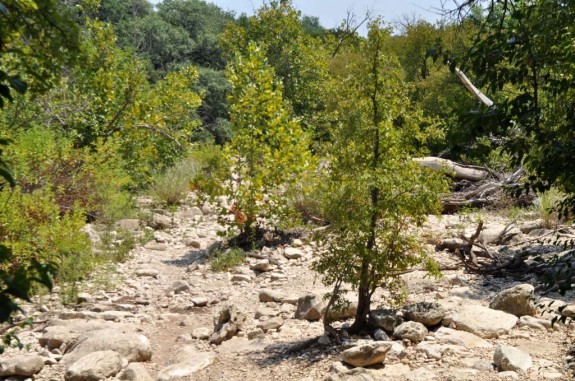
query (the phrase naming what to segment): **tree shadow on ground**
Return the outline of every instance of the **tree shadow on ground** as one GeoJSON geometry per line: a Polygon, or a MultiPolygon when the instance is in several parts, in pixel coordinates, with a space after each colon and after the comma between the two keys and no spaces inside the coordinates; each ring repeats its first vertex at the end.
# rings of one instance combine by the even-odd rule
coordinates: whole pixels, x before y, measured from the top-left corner
{"type": "Polygon", "coordinates": [[[209,259],[215,253],[221,249],[222,243],[221,241],[217,241],[213,243],[207,248],[205,249],[188,250],[182,257],[175,259],[163,260],[162,262],[168,265],[179,267],[187,267],[195,263],[200,264],[205,264],[209,259]]]}
{"type": "Polygon", "coordinates": [[[290,342],[282,342],[270,344],[260,351],[259,356],[255,356],[254,361],[259,367],[264,368],[278,365],[287,361],[300,363],[304,367],[313,365],[335,354],[341,352],[342,348],[336,345],[324,346],[318,343],[319,336],[290,342]]]}

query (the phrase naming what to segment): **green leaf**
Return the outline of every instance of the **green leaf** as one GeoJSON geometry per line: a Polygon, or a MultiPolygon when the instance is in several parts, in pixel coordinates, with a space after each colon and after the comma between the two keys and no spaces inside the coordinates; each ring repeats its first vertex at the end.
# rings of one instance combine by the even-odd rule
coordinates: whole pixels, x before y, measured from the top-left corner
{"type": "Polygon", "coordinates": [[[18,92],[23,95],[26,91],[28,86],[27,86],[26,82],[25,82],[18,77],[8,77],[8,80],[12,88],[13,88],[18,92]]]}

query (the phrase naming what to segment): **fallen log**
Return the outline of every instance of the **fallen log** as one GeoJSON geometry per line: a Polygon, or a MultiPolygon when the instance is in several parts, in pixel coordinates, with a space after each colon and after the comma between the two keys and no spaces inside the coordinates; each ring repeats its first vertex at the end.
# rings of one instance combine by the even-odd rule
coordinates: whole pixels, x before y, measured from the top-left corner
{"type": "Polygon", "coordinates": [[[459,164],[447,159],[432,157],[426,157],[422,158],[414,158],[424,168],[428,168],[435,171],[444,171],[449,175],[457,179],[477,182],[483,180],[490,178],[497,177],[493,171],[485,167],[474,166],[459,164]]]}

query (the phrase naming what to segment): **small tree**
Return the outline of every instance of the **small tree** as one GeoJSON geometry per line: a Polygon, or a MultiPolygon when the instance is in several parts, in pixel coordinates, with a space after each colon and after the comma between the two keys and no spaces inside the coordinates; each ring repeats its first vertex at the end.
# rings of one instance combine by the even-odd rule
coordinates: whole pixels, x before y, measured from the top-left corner
{"type": "Polygon", "coordinates": [[[389,30],[381,28],[378,21],[370,26],[368,38],[360,50],[361,54],[350,55],[349,64],[339,76],[339,95],[336,103],[339,122],[333,133],[333,142],[326,184],[325,213],[330,222],[326,238],[328,250],[315,265],[315,269],[324,275],[324,284],[336,284],[330,305],[338,299],[340,286],[345,282],[358,291],[358,309],[351,331],[358,332],[366,328],[372,296],[379,287],[385,287],[395,296],[401,285],[399,274],[417,264],[425,263],[429,271],[436,272],[436,268],[418,241],[414,227],[421,225],[429,214],[438,211],[440,206],[438,195],[446,189],[441,176],[422,169],[411,158],[421,152],[417,148],[428,135],[418,128],[422,121],[421,114],[411,108],[405,84],[401,80],[401,72],[396,60],[385,55],[383,49],[385,39],[390,37],[389,30]]]}
{"type": "Polygon", "coordinates": [[[230,114],[234,136],[225,149],[225,153],[231,173],[227,182],[226,193],[235,203],[236,222],[249,239],[253,240],[255,230],[258,226],[257,217],[261,216],[266,217],[269,224],[273,224],[290,215],[291,208],[286,197],[286,192],[298,179],[309,164],[311,158],[308,152],[308,142],[298,121],[291,118],[282,96],[282,85],[275,79],[273,69],[268,65],[262,52],[257,46],[251,43],[246,56],[237,56],[228,69],[227,74],[233,88],[230,98],[231,109],[230,114]]]}

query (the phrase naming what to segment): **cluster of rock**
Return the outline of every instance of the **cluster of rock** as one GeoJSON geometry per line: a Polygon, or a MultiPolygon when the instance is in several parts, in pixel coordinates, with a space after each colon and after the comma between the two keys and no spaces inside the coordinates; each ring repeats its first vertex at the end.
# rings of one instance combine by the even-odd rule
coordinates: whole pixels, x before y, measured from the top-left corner
{"type": "MultiPolygon", "coordinates": [[[[319,249],[312,243],[295,240],[288,246],[252,251],[246,263],[229,273],[212,273],[206,260],[217,245],[217,233],[223,228],[217,224],[213,206],[205,204],[200,207],[186,207],[176,213],[154,211],[148,220],[121,220],[117,228],[143,235],[144,229],[153,229],[153,240],[135,250],[133,258],[118,268],[118,275],[125,278],[116,293],[79,294],[77,310],[41,306],[37,320],[47,320],[46,326],[26,333],[34,351],[24,355],[14,351],[0,358],[0,381],[40,380],[88,381],[106,379],[118,379],[136,381],[227,378],[215,372],[229,369],[228,361],[240,353],[248,353],[246,363],[253,363],[252,357],[264,356],[269,347],[283,341],[292,342],[320,336],[323,331],[321,322],[326,306],[325,293],[307,266],[319,249]]],[[[532,285],[519,285],[505,290],[492,297],[488,308],[470,300],[470,291],[460,276],[448,277],[450,292],[435,291],[436,285],[432,285],[434,302],[413,303],[400,309],[374,309],[369,318],[372,336],[345,340],[339,347],[326,335],[321,336],[317,348],[326,353],[329,363],[309,377],[297,377],[289,372],[277,377],[302,381],[335,380],[439,380],[448,375],[453,380],[498,379],[563,379],[556,363],[530,356],[524,348],[511,344],[515,339],[528,341],[545,335],[553,329],[549,320],[536,318],[532,285]]],[[[354,317],[357,307],[351,299],[343,308],[331,311],[328,319],[345,328],[346,320],[354,317]]],[[[575,317],[575,305],[560,309],[564,316],[575,317]]],[[[260,378],[258,374],[243,374],[230,379],[260,378]]]]}
{"type": "MultiPolygon", "coordinates": [[[[331,373],[325,380],[364,380],[387,379],[402,374],[407,380],[432,379],[438,376],[428,372],[425,376],[418,372],[411,372],[400,366],[394,366],[383,369],[357,369],[381,364],[389,356],[400,359],[406,355],[406,345],[414,348],[417,353],[428,359],[440,360],[447,354],[458,354],[464,358],[468,349],[477,348],[494,348],[488,340],[511,334],[511,330],[519,324],[543,329],[550,328],[549,321],[533,317],[537,311],[534,301],[534,286],[523,284],[505,290],[495,295],[488,308],[480,305],[465,305],[449,310],[438,303],[421,302],[407,306],[400,310],[383,309],[371,311],[370,324],[376,328],[373,335],[374,341],[363,341],[345,344],[353,346],[342,353],[342,361],[332,366],[331,373]],[[391,335],[397,341],[389,341],[387,334],[391,335]]],[[[500,377],[509,377],[517,379],[519,374],[525,374],[533,365],[532,358],[527,352],[509,345],[497,344],[493,350],[493,363],[475,363],[471,371],[495,369],[500,372],[500,377]]],[[[542,375],[544,379],[562,379],[562,373],[552,369],[542,375]]]]}

